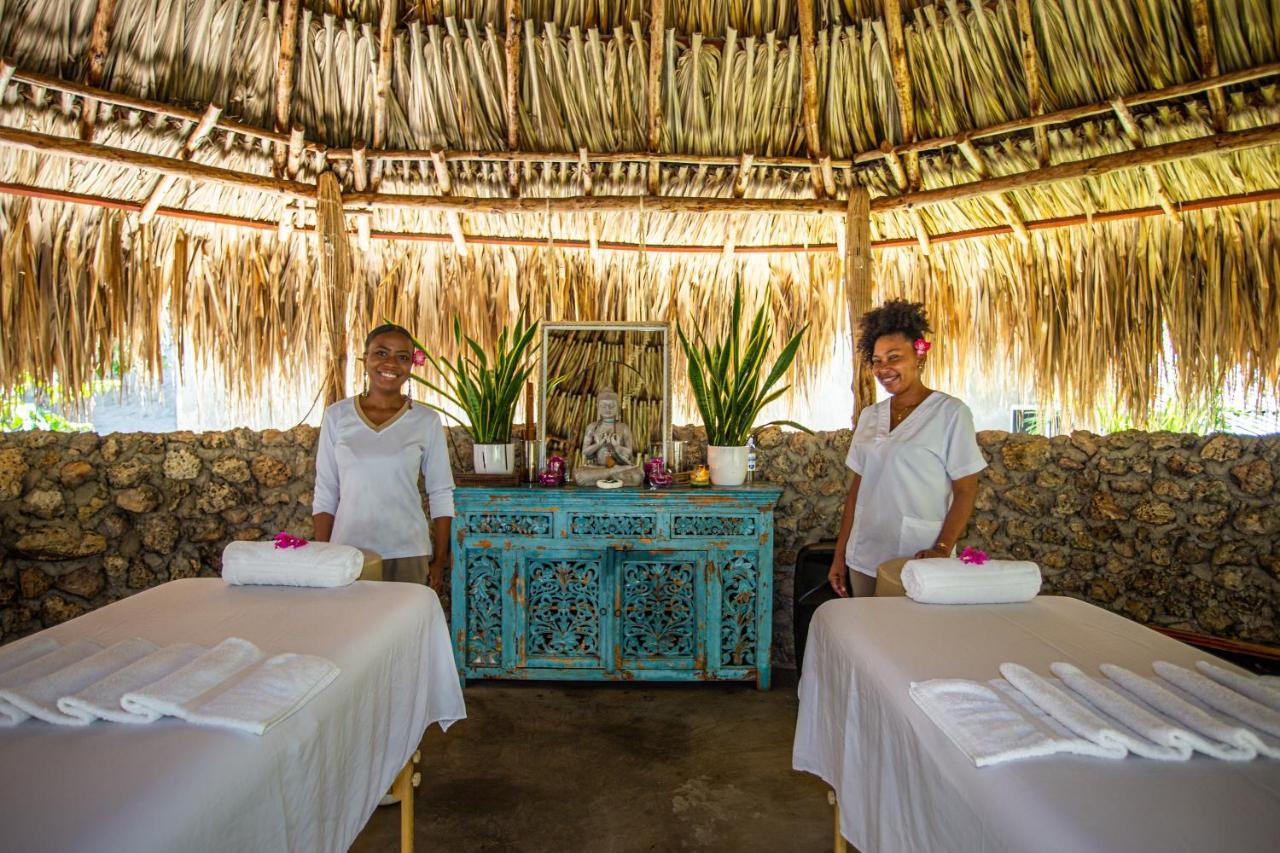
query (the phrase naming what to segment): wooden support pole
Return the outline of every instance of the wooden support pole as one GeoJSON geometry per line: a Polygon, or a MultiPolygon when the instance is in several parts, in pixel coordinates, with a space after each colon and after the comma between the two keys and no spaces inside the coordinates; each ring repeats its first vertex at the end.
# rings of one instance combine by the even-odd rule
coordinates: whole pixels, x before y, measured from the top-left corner
{"type": "MultiPolygon", "coordinates": [[[[1028,100],[1028,114],[1032,119],[1043,115],[1043,100],[1041,92],[1041,74],[1037,40],[1035,35],[1033,19],[1029,0],[1016,0],[1016,13],[1018,22],[1021,46],[1022,61],[1026,84],[1028,100]]],[[[1044,125],[1035,125],[1033,131],[1037,153],[1038,165],[1042,167],[1049,165],[1049,149],[1047,133],[1044,125]]]]}
{"type": "Polygon", "coordinates": [[[754,155],[750,153],[743,153],[740,158],[735,177],[734,184],[733,194],[735,198],[743,198],[749,185],[751,176],[751,172],[754,159],[754,155]]]}
{"type": "MultiPolygon", "coordinates": [[[[221,107],[210,105],[185,142],[180,153],[181,160],[189,160],[216,125],[222,111],[221,107]]],[[[144,204],[139,216],[139,223],[145,225],[153,219],[165,195],[178,178],[171,175],[164,175],[159,178],[144,204]]]]}
{"type": "MultiPolygon", "coordinates": [[[[648,150],[651,155],[659,153],[661,145],[662,121],[662,87],[665,35],[665,0],[650,0],[649,59],[647,86],[648,150]]],[[[661,188],[660,162],[652,159],[649,163],[647,187],[650,195],[659,195],[661,188]]]]}
{"type": "MultiPolygon", "coordinates": [[[[1201,75],[1205,78],[1217,77],[1219,73],[1219,63],[1216,46],[1214,24],[1208,8],[1207,0],[1191,0],[1193,18],[1201,75]]],[[[1208,95],[1210,106],[1212,125],[1215,131],[1222,132],[1227,129],[1227,114],[1225,97],[1220,89],[1210,89],[1208,95]]]]}
{"type": "MultiPolygon", "coordinates": [[[[506,90],[507,150],[513,152],[520,150],[520,118],[521,54],[521,41],[523,16],[521,0],[507,0],[507,10],[505,51],[506,57],[506,90]]],[[[513,196],[519,195],[519,169],[514,161],[509,164],[508,172],[509,182],[513,196]]]]}
{"type": "MultiPolygon", "coordinates": [[[[279,47],[275,83],[274,130],[280,134],[287,134],[290,130],[291,102],[294,84],[294,69],[298,29],[298,10],[299,0],[282,0],[279,47]]],[[[274,149],[275,172],[278,177],[284,174],[287,164],[287,147],[278,143],[274,149]]]]}
{"type": "MultiPolygon", "coordinates": [[[[1160,205],[1171,219],[1180,220],[1180,214],[1156,166],[1145,166],[1142,170],[1146,173],[1148,183],[1160,205]]],[[[1145,148],[1145,140],[1133,114],[1120,98],[1113,102],[1113,107],[1127,139],[1135,149],[1145,148]]]]}
{"type": "Polygon", "coordinates": [[[857,356],[857,329],[862,316],[871,308],[870,207],[869,193],[864,187],[855,186],[850,189],[845,218],[845,290],[848,308],[854,368],[853,386],[854,398],[852,422],[855,427],[861,410],[875,402],[874,382],[869,365],[857,356]]]}
{"type": "MultiPolygon", "coordinates": [[[[372,132],[372,146],[376,151],[385,147],[388,129],[388,102],[390,91],[395,29],[397,13],[397,0],[381,0],[378,36],[378,54],[374,93],[374,122],[372,132]]],[[[381,183],[384,165],[383,161],[374,159],[370,179],[371,185],[376,190],[381,183]]]]}
{"type": "Polygon", "coordinates": [[[8,59],[0,60],[0,99],[4,96],[10,83],[13,79],[17,69],[8,59]]]}
{"type": "MultiPolygon", "coordinates": [[[[451,178],[443,151],[439,149],[432,149],[431,158],[439,190],[442,196],[448,196],[452,194],[452,187],[451,178]]],[[[454,211],[446,212],[446,221],[456,250],[462,255],[467,255],[467,245],[463,230],[460,214],[454,211]]]]}
{"type": "MultiPolygon", "coordinates": [[[[85,84],[96,88],[101,84],[109,52],[110,40],[117,0],[98,0],[92,25],[86,61],[85,84]]],[[[82,104],[82,110],[80,118],[80,139],[85,140],[92,140],[96,120],[98,105],[96,101],[86,99],[82,104]]]]}
{"type": "MultiPolygon", "coordinates": [[[[916,126],[913,87],[908,60],[903,27],[900,0],[883,0],[883,4],[892,75],[899,109],[902,136],[901,143],[905,145],[916,141],[916,126]]],[[[920,187],[918,158],[915,152],[908,150],[905,163],[909,189],[913,191],[920,187]]]]}
{"type": "MultiPolygon", "coordinates": [[[[1020,211],[1011,195],[1007,193],[993,195],[993,200],[1005,215],[1006,220],[1021,242],[1028,244],[1031,238],[1020,211]]],[[[959,142],[959,149],[970,165],[979,180],[986,180],[990,176],[988,164],[982,154],[967,137],[959,142]]]]}
{"type": "MultiPolygon", "coordinates": [[[[817,73],[815,21],[813,0],[798,0],[798,16],[800,43],[802,97],[802,116],[807,150],[810,157],[817,159],[823,156],[819,124],[817,96],[817,73]]],[[[828,187],[821,170],[816,166],[810,169],[816,198],[833,197],[834,186],[828,187]]]]}
{"type": "Polygon", "coordinates": [[[291,179],[296,178],[301,168],[303,152],[304,136],[304,128],[296,123],[291,129],[286,166],[287,177],[291,179]]]}
{"type": "Polygon", "coordinates": [[[320,259],[323,291],[326,298],[322,307],[323,327],[328,333],[329,361],[324,380],[325,402],[326,407],[346,397],[347,361],[347,304],[352,282],[351,255],[341,193],[336,175],[331,171],[324,171],[318,177],[316,197],[316,249],[320,259]]]}

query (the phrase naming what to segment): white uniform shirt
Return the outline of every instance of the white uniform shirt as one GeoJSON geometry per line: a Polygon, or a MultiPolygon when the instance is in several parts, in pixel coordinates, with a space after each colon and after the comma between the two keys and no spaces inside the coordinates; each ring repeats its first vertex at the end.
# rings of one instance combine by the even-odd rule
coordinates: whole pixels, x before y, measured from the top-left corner
{"type": "Polygon", "coordinates": [[[425,405],[411,403],[379,427],[371,425],[352,397],[328,406],[323,417],[317,452],[313,513],[331,513],[336,516],[330,541],[372,550],[386,560],[432,554],[429,526],[424,513],[418,485],[419,474],[423,475],[432,517],[453,516],[453,482],[443,426],[439,414],[425,405]]]}
{"type": "Polygon", "coordinates": [[[854,522],[846,547],[845,562],[850,569],[875,577],[879,565],[887,560],[910,556],[935,544],[952,499],[951,482],[982,470],[987,464],[978,447],[971,411],[962,401],[935,390],[891,432],[889,399],[865,408],[859,417],[846,460],[847,466],[862,477],[856,503],[854,522]]]}

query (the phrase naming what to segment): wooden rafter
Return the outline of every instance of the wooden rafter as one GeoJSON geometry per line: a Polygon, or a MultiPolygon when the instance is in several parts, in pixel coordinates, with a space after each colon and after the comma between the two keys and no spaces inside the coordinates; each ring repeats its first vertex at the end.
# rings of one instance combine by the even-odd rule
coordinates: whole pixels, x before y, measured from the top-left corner
{"type": "MultiPolygon", "coordinates": [[[[884,0],[884,12],[892,75],[899,110],[902,136],[901,143],[906,146],[916,141],[915,107],[912,82],[905,41],[900,0],[884,0]]],[[[917,151],[906,149],[905,163],[909,188],[913,191],[919,188],[920,182],[917,151]]]]}
{"type": "MultiPolygon", "coordinates": [[[[274,130],[279,134],[287,134],[290,129],[291,102],[293,91],[295,56],[298,31],[298,10],[299,0],[283,0],[281,16],[279,47],[275,84],[274,130]]],[[[277,143],[274,148],[274,162],[277,176],[283,174],[287,166],[287,145],[277,143]]]]}
{"type": "MultiPolygon", "coordinates": [[[[1028,115],[1033,118],[1043,115],[1043,99],[1041,91],[1041,72],[1038,48],[1030,4],[1030,0],[1016,0],[1016,11],[1019,28],[1022,62],[1026,83],[1028,103],[1028,115]]],[[[1041,167],[1049,165],[1050,155],[1047,133],[1044,125],[1036,125],[1033,129],[1038,163],[1041,167]]]]}
{"type": "MultiPolygon", "coordinates": [[[[580,159],[578,170],[582,188],[582,195],[591,197],[594,193],[594,183],[592,175],[591,165],[587,157],[587,151],[584,147],[579,150],[580,159]]],[[[587,217],[588,235],[589,243],[593,252],[598,250],[599,241],[597,216],[590,213],[587,217]]]]}
{"type": "Polygon", "coordinates": [[[735,198],[743,198],[745,195],[750,182],[752,166],[754,158],[753,154],[745,153],[740,158],[735,176],[733,194],[735,198]]]}
{"type": "MultiPolygon", "coordinates": [[[[378,36],[378,57],[376,71],[374,93],[374,122],[372,132],[372,145],[375,150],[385,148],[388,128],[388,102],[390,91],[395,29],[398,6],[397,0],[381,0],[378,36]]],[[[383,161],[375,159],[372,163],[371,184],[376,191],[381,182],[384,165],[383,161]]]]}
{"type": "MultiPolygon", "coordinates": [[[[369,169],[366,156],[366,143],[362,140],[356,140],[352,146],[353,156],[351,161],[352,185],[357,192],[364,192],[368,189],[369,169]]],[[[371,236],[371,216],[358,214],[355,218],[358,242],[361,249],[366,251],[370,248],[371,236]]]]}
{"type": "MultiPolygon", "coordinates": [[[[104,75],[117,0],[98,0],[92,25],[90,39],[86,57],[85,84],[91,87],[99,87],[104,75]]],[[[87,99],[82,105],[80,120],[80,139],[92,140],[97,112],[97,103],[87,99]]]]}
{"type": "MultiPolygon", "coordinates": [[[[814,5],[813,0],[798,0],[798,10],[800,41],[802,100],[802,117],[807,151],[811,158],[816,160],[824,156],[821,142],[817,92],[817,73],[814,5]]],[[[828,172],[814,166],[811,171],[815,194],[818,198],[834,196],[834,183],[825,181],[824,177],[828,172]]]]}
{"type": "MultiPolygon", "coordinates": [[[[1029,243],[1030,236],[1020,211],[1011,195],[1007,193],[999,193],[992,196],[992,199],[1001,210],[1013,231],[1023,243],[1029,243]]],[[[979,180],[987,180],[990,176],[990,171],[985,158],[970,139],[963,139],[958,146],[979,180]]]]}
{"type": "MultiPolygon", "coordinates": [[[[452,189],[451,176],[441,150],[433,150],[431,158],[440,194],[444,196],[452,196],[452,189]]],[[[447,212],[446,219],[455,248],[462,256],[468,252],[460,214],[456,212],[447,212]]]]}
{"type": "MultiPolygon", "coordinates": [[[[521,0],[507,0],[506,39],[505,44],[506,66],[506,90],[507,150],[513,152],[520,151],[520,113],[521,57],[521,30],[523,19],[521,0]]],[[[509,180],[513,195],[519,195],[519,169],[517,163],[513,161],[508,165],[509,180]]]]}
{"type": "MultiPolygon", "coordinates": [[[[894,148],[886,142],[881,146],[885,162],[890,171],[899,195],[909,192],[909,180],[906,167],[894,148]]],[[[928,256],[930,249],[930,235],[919,211],[913,208],[909,213],[909,218],[919,246],[922,252],[928,256]]]]}
{"type": "MultiPolygon", "coordinates": [[[[1219,76],[1219,63],[1216,46],[1214,24],[1208,8],[1207,0],[1191,0],[1195,34],[1200,63],[1201,76],[1207,78],[1219,76]]],[[[1208,94],[1212,123],[1215,130],[1219,132],[1227,129],[1227,111],[1224,93],[1219,89],[1211,89],[1208,94]]]]}
{"type": "MultiPolygon", "coordinates": [[[[648,153],[659,154],[662,129],[662,77],[664,57],[665,27],[665,0],[652,0],[650,8],[649,55],[647,82],[647,109],[648,153]]],[[[657,195],[660,191],[660,161],[650,160],[648,172],[648,190],[650,195],[657,195]]]]}
{"type": "MultiPolygon", "coordinates": [[[[1180,219],[1180,215],[1163,179],[1156,166],[1143,166],[1150,187],[1167,215],[1176,220],[1180,219]]],[[[1121,125],[1127,140],[1136,149],[1145,147],[1145,141],[1133,113],[1123,102],[1117,99],[1113,104],[1117,118],[1121,125]]]]}
{"type": "MultiPolygon", "coordinates": [[[[216,125],[222,111],[221,107],[210,105],[201,119],[189,135],[179,153],[180,160],[189,160],[216,125]]],[[[152,220],[165,195],[178,179],[172,175],[163,175],[156,182],[140,212],[139,219],[140,224],[147,224],[152,220]]]]}

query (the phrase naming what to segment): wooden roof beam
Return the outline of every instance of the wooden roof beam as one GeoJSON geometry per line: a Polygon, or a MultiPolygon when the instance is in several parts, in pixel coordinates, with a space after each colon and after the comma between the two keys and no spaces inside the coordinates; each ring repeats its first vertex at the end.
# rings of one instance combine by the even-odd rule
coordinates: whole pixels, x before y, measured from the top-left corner
{"type": "MultiPolygon", "coordinates": [[[[1041,92],[1041,71],[1037,39],[1036,39],[1029,0],[1016,0],[1016,12],[1020,35],[1022,62],[1026,83],[1028,103],[1028,115],[1033,118],[1043,115],[1043,100],[1041,92]]],[[[1049,165],[1050,155],[1046,126],[1037,124],[1033,129],[1038,164],[1042,167],[1049,165]]]]}
{"type": "MultiPolygon", "coordinates": [[[[1000,193],[991,197],[1001,210],[1010,226],[1021,242],[1028,244],[1031,238],[1020,211],[1017,207],[1015,200],[1007,193],[1000,193]]],[[[959,142],[959,148],[979,180],[985,180],[991,176],[985,157],[967,137],[959,142]]]]}
{"type": "MultiPolygon", "coordinates": [[[[1145,166],[1142,170],[1146,173],[1148,182],[1160,205],[1171,219],[1179,222],[1180,214],[1163,179],[1156,166],[1145,166]]],[[[1132,112],[1122,100],[1117,99],[1112,102],[1114,111],[1127,139],[1134,149],[1145,148],[1145,141],[1143,135],[1132,112]]]]}
{"type": "MultiPolygon", "coordinates": [[[[648,150],[650,154],[659,154],[662,128],[662,76],[665,40],[665,0],[651,0],[650,8],[649,57],[647,87],[647,112],[648,150]]],[[[661,188],[660,162],[652,159],[649,163],[647,183],[649,195],[659,195],[661,188]]]]}
{"type": "MultiPolygon", "coordinates": [[[[221,107],[210,105],[201,119],[187,138],[179,154],[180,159],[188,161],[216,125],[222,111],[221,107]]],[[[153,219],[164,197],[178,178],[171,175],[164,175],[159,178],[142,207],[139,216],[139,224],[145,225],[153,219]]]]}
{"type": "MultiPolygon", "coordinates": [[[[431,159],[441,196],[451,196],[453,191],[451,178],[443,150],[434,148],[431,153],[431,159]]],[[[460,255],[467,255],[467,245],[462,226],[461,215],[455,211],[446,212],[446,221],[455,247],[460,255]]]]}
{"type": "MultiPolygon", "coordinates": [[[[109,45],[117,0],[98,0],[92,25],[86,60],[85,83],[91,87],[98,87],[102,81],[109,52],[109,45]]],[[[85,140],[92,140],[96,120],[98,105],[96,101],[86,99],[82,104],[80,119],[80,139],[85,140]]]]}
{"type": "MultiPolygon", "coordinates": [[[[506,89],[507,145],[508,151],[515,152],[520,150],[520,93],[522,60],[521,47],[521,30],[523,17],[521,0],[507,0],[507,16],[505,42],[506,68],[506,89]]],[[[512,195],[519,195],[519,167],[514,161],[509,164],[508,173],[512,195]]]]}
{"type": "MultiPolygon", "coordinates": [[[[294,85],[294,69],[298,28],[298,10],[299,0],[282,0],[279,47],[274,88],[275,92],[274,129],[279,134],[287,134],[290,129],[291,101],[294,85]]],[[[274,162],[277,176],[283,175],[287,167],[287,145],[278,143],[274,146],[274,162]]]]}
{"type": "MultiPolygon", "coordinates": [[[[590,196],[594,194],[594,183],[588,153],[586,147],[580,147],[579,152],[579,162],[578,171],[582,187],[583,196],[590,196]]],[[[588,214],[587,219],[589,244],[593,253],[598,251],[599,245],[597,217],[593,214],[588,214]]]]}
{"type": "MultiPolygon", "coordinates": [[[[1194,27],[1202,77],[1211,78],[1219,75],[1219,62],[1216,48],[1214,24],[1209,12],[1206,0],[1191,0],[1194,27]]],[[[1212,124],[1215,131],[1221,132],[1227,130],[1227,111],[1225,97],[1221,89],[1215,88],[1208,91],[1212,124]]]]}
{"type": "Polygon", "coordinates": [[[743,198],[750,183],[752,168],[753,167],[754,155],[750,153],[743,153],[740,157],[738,166],[736,170],[734,182],[733,194],[735,198],[743,198]]]}
{"type": "MultiPolygon", "coordinates": [[[[915,142],[917,134],[913,88],[905,41],[900,0],[883,0],[885,20],[892,74],[899,110],[902,136],[901,143],[908,144],[915,142]]],[[[918,157],[915,151],[907,151],[905,163],[909,189],[913,191],[920,187],[918,157]]]]}
{"type": "MultiPolygon", "coordinates": [[[[802,117],[807,150],[810,157],[816,160],[823,157],[819,123],[817,84],[816,40],[814,6],[813,0],[798,0],[798,11],[800,42],[802,99],[802,117]]],[[[824,172],[816,165],[810,169],[815,195],[820,198],[835,196],[834,183],[823,179],[830,171],[824,172]]]]}
{"type": "MultiPolygon", "coordinates": [[[[374,151],[385,148],[389,122],[388,111],[394,44],[394,36],[398,7],[397,0],[381,0],[378,33],[378,49],[374,90],[372,144],[374,151]]],[[[373,159],[370,183],[375,191],[380,185],[385,163],[379,159],[373,159]]]]}

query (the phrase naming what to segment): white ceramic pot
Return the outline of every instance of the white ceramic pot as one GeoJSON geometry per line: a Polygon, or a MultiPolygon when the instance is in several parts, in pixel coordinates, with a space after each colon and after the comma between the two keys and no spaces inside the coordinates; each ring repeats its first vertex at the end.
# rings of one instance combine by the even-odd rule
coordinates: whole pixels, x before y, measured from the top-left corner
{"type": "Polygon", "coordinates": [[[473,448],[474,469],[477,474],[509,475],[514,472],[515,464],[515,443],[506,444],[475,444],[473,448]]]}
{"type": "Polygon", "coordinates": [[[707,456],[711,482],[716,486],[739,486],[745,482],[747,472],[748,450],[747,446],[729,447],[707,446],[707,456]]]}

